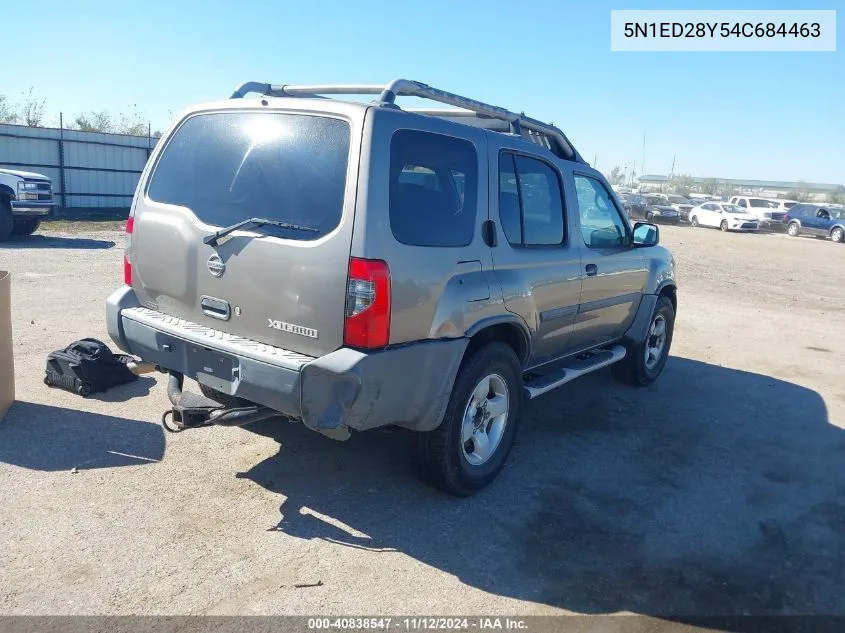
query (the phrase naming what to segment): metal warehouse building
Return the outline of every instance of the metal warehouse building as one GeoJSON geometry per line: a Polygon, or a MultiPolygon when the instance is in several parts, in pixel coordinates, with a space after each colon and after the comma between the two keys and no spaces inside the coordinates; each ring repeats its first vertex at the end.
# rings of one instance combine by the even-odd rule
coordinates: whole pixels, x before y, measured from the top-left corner
{"type": "Polygon", "coordinates": [[[4,124],[0,124],[0,167],[37,172],[51,177],[58,207],[57,216],[78,214],[101,215],[127,212],[138,180],[157,138],[90,132],[52,128],[43,128],[4,124]]]}
{"type": "MultiPolygon", "coordinates": [[[[754,195],[774,195],[788,193],[793,191],[800,190],[812,195],[845,194],[845,186],[839,184],[804,182],[774,181],[713,178],[691,177],[690,181],[694,189],[706,183],[715,181],[720,184],[728,185],[739,191],[754,195]]],[[[663,175],[643,175],[638,177],[638,182],[645,187],[659,189],[671,183],[671,177],[663,175]]]]}

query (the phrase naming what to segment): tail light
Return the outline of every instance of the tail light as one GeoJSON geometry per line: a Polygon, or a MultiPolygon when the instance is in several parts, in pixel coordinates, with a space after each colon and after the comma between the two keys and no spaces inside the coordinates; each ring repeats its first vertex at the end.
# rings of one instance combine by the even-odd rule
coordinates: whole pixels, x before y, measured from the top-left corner
{"type": "Polygon", "coordinates": [[[785,213],[783,217],[783,222],[788,222],[790,218],[788,213],[785,213]]]}
{"type": "Polygon", "coordinates": [[[344,333],[344,344],[351,347],[362,348],[376,348],[388,346],[389,337],[391,299],[390,276],[389,268],[385,261],[350,258],[349,262],[344,333]]]}
{"type": "Polygon", "coordinates": [[[125,231],[125,241],[123,266],[124,270],[124,284],[132,286],[131,240],[134,229],[134,217],[130,215],[127,221],[125,231]]]}

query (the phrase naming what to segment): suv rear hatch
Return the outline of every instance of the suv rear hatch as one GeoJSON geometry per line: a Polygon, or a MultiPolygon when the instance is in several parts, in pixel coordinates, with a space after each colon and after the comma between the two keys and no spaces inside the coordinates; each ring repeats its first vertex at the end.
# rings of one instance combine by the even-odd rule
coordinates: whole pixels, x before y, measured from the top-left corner
{"type": "Polygon", "coordinates": [[[132,286],[144,306],[214,329],[312,356],[319,356],[343,346],[344,316],[361,124],[365,108],[351,104],[326,104],[326,111],[302,111],[308,102],[299,98],[296,111],[263,108],[205,111],[187,116],[165,142],[157,156],[147,181],[136,193],[127,251],[132,286]],[[250,218],[260,218],[293,225],[288,227],[247,225],[209,244],[203,240],[221,229],[250,218]]]}

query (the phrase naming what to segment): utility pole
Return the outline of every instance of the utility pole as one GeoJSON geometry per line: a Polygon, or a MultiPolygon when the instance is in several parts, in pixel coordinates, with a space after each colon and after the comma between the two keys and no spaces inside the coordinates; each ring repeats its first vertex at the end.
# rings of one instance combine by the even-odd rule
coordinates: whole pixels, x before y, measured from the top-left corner
{"type": "Polygon", "coordinates": [[[670,172],[670,180],[673,178],[674,174],[674,169],[676,160],[676,156],[673,156],[673,160],[672,165],[670,172]]]}
{"type": "Polygon", "coordinates": [[[643,142],[642,159],[641,164],[640,175],[644,174],[645,173],[644,166],[646,146],[646,132],[644,129],[643,134],[643,142]]]}

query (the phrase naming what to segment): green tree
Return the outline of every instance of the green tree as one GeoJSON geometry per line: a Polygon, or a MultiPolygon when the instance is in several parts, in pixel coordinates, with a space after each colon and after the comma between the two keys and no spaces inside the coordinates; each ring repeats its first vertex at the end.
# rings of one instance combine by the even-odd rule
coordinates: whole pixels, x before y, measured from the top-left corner
{"type": "Polygon", "coordinates": [[[710,195],[716,195],[719,189],[719,182],[714,178],[710,178],[702,182],[700,186],[702,193],[710,195]]]}
{"type": "Polygon", "coordinates": [[[803,181],[799,181],[796,187],[787,194],[787,197],[798,202],[806,202],[810,200],[810,196],[809,187],[807,183],[803,181]]]}
{"type": "Polygon", "coordinates": [[[82,113],[76,116],[70,128],[86,132],[113,132],[111,118],[106,111],[92,112],[82,113]]]}
{"type": "Polygon", "coordinates": [[[673,177],[669,184],[669,190],[673,193],[684,196],[688,196],[691,191],[693,182],[691,176],[684,174],[680,174],[673,177]]]}

